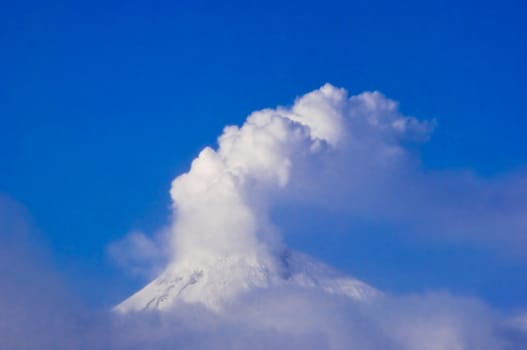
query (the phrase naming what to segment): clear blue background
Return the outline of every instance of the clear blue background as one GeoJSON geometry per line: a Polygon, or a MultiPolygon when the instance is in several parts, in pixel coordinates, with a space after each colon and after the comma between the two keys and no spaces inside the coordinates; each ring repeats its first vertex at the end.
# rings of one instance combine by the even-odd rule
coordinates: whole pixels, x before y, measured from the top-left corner
{"type": "MultiPolygon", "coordinates": [[[[128,278],[113,267],[105,253],[105,245],[134,229],[152,231],[167,221],[169,180],[189,167],[189,162],[203,146],[213,144],[225,124],[240,124],[251,110],[291,103],[294,97],[330,82],[353,93],[376,89],[399,101],[403,112],[423,118],[437,118],[440,125],[422,152],[426,169],[471,168],[486,176],[517,169],[527,164],[526,116],[527,88],[527,14],[525,1],[240,1],[97,1],[1,1],[0,6],[0,190],[26,205],[49,245],[57,266],[87,302],[106,307],[141,285],[142,281],[128,278]]],[[[287,236],[292,246],[307,251],[383,289],[400,292],[446,289],[462,295],[476,295],[502,308],[526,304],[527,284],[525,260],[480,247],[462,246],[431,240],[413,242],[395,228],[352,222],[333,223],[322,218],[305,226],[295,219],[284,223],[286,230],[306,232],[287,236]],[[330,225],[335,233],[321,236],[318,231],[330,225]],[[355,235],[340,234],[354,227],[355,235]]]]}

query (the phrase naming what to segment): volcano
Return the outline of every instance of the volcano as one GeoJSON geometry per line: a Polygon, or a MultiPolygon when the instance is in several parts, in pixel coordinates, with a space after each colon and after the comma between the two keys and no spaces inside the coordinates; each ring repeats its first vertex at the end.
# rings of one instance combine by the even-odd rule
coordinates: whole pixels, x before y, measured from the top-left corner
{"type": "Polygon", "coordinates": [[[265,288],[287,286],[310,289],[314,289],[327,293],[346,296],[358,301],[368,301],[380,295],[379,291],[360,281],[352,278],[303,253],[288,251],[276,259],[264,261],[255,258],[228,256],[212,258],[197,263],[192,261],[182,262],[170,266],[157,278],[133,295],[115,307],[116,311],[124,313],[132,311],[159,310],[169,310],[180,302],[189,303],[199,303],[212,310],[219,310],[225,305],[246,293],[259,288],[265,288]]]}
{"type": "MultiPolygon", "coordinates": [[[[321,158],[339,162],[338,152],[357,145],[348,142],[355,128],[368,130],[368,135],[386,137],[388,132],[395,141],[403,134],[427,131],[427,125],[397,113],[397,104],[376,92],[349,97],[346,90],[326,84],[320,88],[296,99],[293,106],[260,110],[249,115],[241,127],[227,126],[219,138],[217,148],[205,147],[193,161],[189,170],[174,179],[170,190],[174,215],[168,244],[172,249],[172,260],[160,276],[116,307],[119,312],[170,309],[179,302],[202,304],[211,309],[218,310],[244,293],[260,288],[291,286],[346,296],[358,300],[368,300],[379,294],[375,289],[334,269],[306,255],[288,250],[284,245],[272,222],[270,209],[275,201],[286,193],[288,184],[293,183],[309,187],[316,181],[312,173],[326,174],[322,168],[334,163],[321,162],[321,158]]],[[[374,142],[365,144],[375,155],[374,160],[385,164],[404,152],[395,146],[374,142]]]]}

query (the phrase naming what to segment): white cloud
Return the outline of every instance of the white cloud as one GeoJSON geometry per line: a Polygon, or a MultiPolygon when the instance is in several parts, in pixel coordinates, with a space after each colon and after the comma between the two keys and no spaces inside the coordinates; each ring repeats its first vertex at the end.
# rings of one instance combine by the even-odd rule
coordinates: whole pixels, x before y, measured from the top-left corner
{"type": "MultiPolygon", "coordinates": [[[[291,173],[301,174],[292,181],[304,182],[305,174],[298,171],[307,170],[307,178],[311,181],[313,176],[335,169],[354,172],[354,168],[329,167],[332,159],[340,163],[346,156],[358,168],[364,167],[359,161],[366,160],[373,167],[385,167],[395,163],[400,163],[407,153],[401,142],[417,138],[425,138],[433,127],[433,122],[423,122],[411,117],[405,117],[397,111],[397,104],[377,92],[365,93],[349,98],[346,91],[327,84],[321,88],[298,98],[291,108],[266,109],[252,113],[241,127],[228,126],[218,140],[218,150],[206,147],[193,162],[189,171],[174,180],[170,191],[176,213],[174,223],[174,243],[176,259],[185,259],[189,254],[205,256],[217,254],[264,255],[281,246],[268,219],[267,208],[272,201],[272,193],[280,192],[291,183],[291,173]],[[302,166],[310,163],[311,169],[302,166]]],[[[332,184],[340,187],[342,180],[332,184]]]]}
{"type": "MultiPolygon", "coordinates": [[[[269,208],[279,202],[335,208],[356,218],[404,225],[407,231],[438,238],[472,240],[477,242],[498,241],[523,253],[519,244],[527,238],[527,196],[524,189],[527,177],[522,173],[492,178],[484,178],[466,170],[427,171],[422,168],[416,146],[426,141],[436,124],[434,120],[422,120],[401,114],[398,103],[377,92],[366,92],[349,97],[346,90],[327,84],[321,88],[297,98],[292,106],[253,112],[241,127],[227,126],[218,140],[218,149],[206,147],[193,162],[188,172],[175,178],[170,191],[174,207],[174,220],[169,229],[174,261],[205,259],[220,255],[243,255],[265,260],[284,249],[280,236],[269,215],[269,208]]],[[[132,237],[134,255],[153,256],[156,245],[149,244],[144,236],[132,237]]],[[[130,260],[125,249],[121,249],[118,260],[130,260]]],[[[116,251],[122,244],[110,249],[116,251]]]]}

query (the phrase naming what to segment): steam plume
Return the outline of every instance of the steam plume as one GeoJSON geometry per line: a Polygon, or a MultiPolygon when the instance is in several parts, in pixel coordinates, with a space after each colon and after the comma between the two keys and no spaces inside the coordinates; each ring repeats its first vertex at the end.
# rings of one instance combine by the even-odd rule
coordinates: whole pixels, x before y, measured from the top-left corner
{"type": "Polygon", "coordinates": [[[188,259],[207,259],[212,256],[225,255],[264,258],[280,248],[280,242],[268,220],[266,213],[266,194],[288,185],[292,169],[303,163],[306,158],[323,156],[350,147],[375,147],[377,161],[387,161],[404,153],[403,148],[399,147],[399,141],[410,136],[426,136],[432,124],[400,115],[397,111],[397,104],[377,92],[365,93],[349,98],[345,90],[326,84],[320,88],[297,99],[291,108],[266,109],[252,113],[241,127],[227,126],[218,140],[219,149],[205,148],[193,162],[189,172],[178,177],[173,182],[170,192],[176,213],[173,244],[176,261],[188,259]]]}

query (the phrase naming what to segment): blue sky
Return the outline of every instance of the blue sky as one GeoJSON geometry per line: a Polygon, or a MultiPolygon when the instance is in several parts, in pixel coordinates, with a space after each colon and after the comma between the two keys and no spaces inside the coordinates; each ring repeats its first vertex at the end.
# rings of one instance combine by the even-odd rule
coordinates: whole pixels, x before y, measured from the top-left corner
{"type": "MultiPolygon", "coordinates": [[[[491,179],[523,170],[527,161],[525,103],[527,91],[525,5],[519,1],[488,2],[446,1],[442,3],[369,1],[337,2],[292,1],[286,3],[271,1],[258,3],[154,2],[20,2],[4,1],[0,6],[0,192],[25,205],[59,269],[71,286],[91,304],[108,307],[144,283],[119,271],[107,256],[106,246],[135,229],[153,232],[168,221],[170,180],[189,167],[190,162],[205,145],[213,145],[226,124],[240,124],[252,110],[290,103],[296,97],[330,82],[355,94],[376,89],[399,102],[403,113],[425,119],[436,118],[438,125],[430,140],[419,149],[424,171],[470,169],[483,177],[491,179]]],[[[509,253],[509,248],[474,240],[405,234],[406,226],[358,220],[325,212],[307,224],[301,220],[307,210],[289,209],[287,217],[278,217],[290,246],[306,251],[382,289],[405,292],[445,289],[458,294],[475,295],[503,309],[524,306],[527,289],[525,254],[509,253]],[[319,234],[329,227],[332,233],[319,234]]]]}

